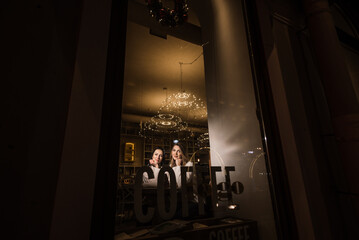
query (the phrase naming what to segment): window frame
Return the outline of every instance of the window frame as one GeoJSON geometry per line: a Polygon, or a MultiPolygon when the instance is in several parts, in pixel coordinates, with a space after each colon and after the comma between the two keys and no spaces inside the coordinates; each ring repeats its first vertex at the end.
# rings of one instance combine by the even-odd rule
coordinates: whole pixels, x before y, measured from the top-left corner
{"type": "MultiPolygon", "coordinates": [[[[92,216],[90,239],[113,239],[115,230],[116,199],[118,172],[118,162],[120,138],[122,101],[124,74],[126,39],[127,10],[128,0],[112,0],[109,40],[105,85],[103,103],[100,139],[92,216]]],[[[267,167],[273,175],[268,177],[277,231],[278,239],[298,239],[298,237],[283,155],[281,143],[269,78],[260,31],[256,2],[243,0],[243,4],[249,52],[251,56],[251,69],[253,76],[255,95],[258,107],[257,115],[261,124],[261,134],[267,138],[263,143],[268,156],[267,161],[267,167]]]]}

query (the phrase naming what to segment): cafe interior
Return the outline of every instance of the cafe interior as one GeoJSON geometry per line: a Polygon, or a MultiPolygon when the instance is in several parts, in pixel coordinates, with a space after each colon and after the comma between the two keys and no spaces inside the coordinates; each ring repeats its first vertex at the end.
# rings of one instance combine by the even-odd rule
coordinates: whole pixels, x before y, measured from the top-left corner
{"type": "MultiPolygon", "coordinates": [[[[168,166],[173,144],[180,143],[184,148],[184,153],[197,169],[201,166],[207,168],[207,172],[201,175],[201,181],[208,190],[204,199],[204,211],[190,210],[191,218],[211,218],[228,216],[232,217],[266,215],[272,219],[268,224],[274,224],[273,213],[271,208],[264,153],[261,140],[259,123],[256,114],[255,94],[252,84],[248,55],[240,56],[245,59],[231,60],[231,56],[222,56],[225,60],[221,63],[230,62],[242,61],[245,69],[241,74],[244,80],[234,81],[236,72],[228,71],[230,80],[222,86],[213,86],[210,80],[210,73],[205,71],[205,50],[211,42],[202,40],[201,26],[196,13],[189,7],[185,22],[171,27],[150,15],[143,1],[129,1],[128,8],[122,109],[116,220],[116,234],[122,234],[130,229],[139,229],[139,218],[136,214],[134,192],[136,177],[143,166],[148,166],[154,149],[159,146],[165,150],[163,163],[168,166]],[[260,206],[255,210],[239,210],[244,204],[258,201],[260,206]],[[220,105],[226,111],[217,112],[214,94],[222,94],[220,105]],[[221,114],[230,117],[229,122],[232,128],[224,127],[221,114]],[[210,167],[220,166],[218,172],[210,173],[210,167]],[[236,136],[233,131],[241,131],[241,136],[236,136]],[[211,192],[214,180],[217,188],[211,192]],[[235,98],[239,99],[240,104],[235,103],[235,98]],[[209,128],[208,119],[212,120],[209,128]],[[224,93],[218,93],[219,88],[224,93]],[[212,104],[209,111],[207,106],[212,104]],[[239,87],[238,93],[235,88],[239,87]]],[[[145,189],[142,193],[145,202],[140,203],[156,207],[156,200],[158,193],[154,190],[145,189]]],[[[179,217],[175,214],[168,220],[157,214],[144,224],[148,227],[179,217]]],[[[267,233],[275,237],[274,225],[267,233]]],[[[172,8],[173,1],[164,1],[167,7],[172,8]]],[[[241,51],[248,51],[245,41],[243,42],[241,51]]],[[[207,56],[207,63],[211,59],[207,56]]],[[[176,203],[180,209],[180,203],[176,203]]]]}
{"type": "Polygon", "coordinates": [[[4,220],[2,235],[3,239],[162,239],[167,238],[196,239],[358,239],[359,192],[358,183],[359,60],[359,8],[357,0],[118,0],[47,1],[22,0],[6,1],[2,6],[2,78],[1,159],[2,193],[1,215],[4,220]],[[181,169],[181,173],[192,173],[192,181],[180,188],[177,181],[170,181],[176,168],[169,167],[172,147],[177,142],[182,144],[184,153],[192,165],[181,169]],[[163,166],[157,170],[160,180],[156,187],[145,188],[142,179],[154,172],[150,160],[156,146],[164,149],[163,166]],[[188,201],[191,188],[201,192],[195,202],[188,201]]]}

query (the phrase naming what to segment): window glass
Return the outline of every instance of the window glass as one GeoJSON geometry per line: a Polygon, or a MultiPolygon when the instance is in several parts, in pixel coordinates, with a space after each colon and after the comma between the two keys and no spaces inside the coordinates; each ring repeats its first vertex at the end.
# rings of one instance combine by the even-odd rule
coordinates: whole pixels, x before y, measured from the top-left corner
{"type": "Polygon", "coordinates": [[[260,131],[260,122],[257,117],[257,108],[246,35],[241,4],[218,1],[214,4],[218,12],[212,16],[202,13],[202,27],[194,11],[189,12],[190,19],[186,24],[176,27],[163,26],[149,15],[145,5],[137,1],[129,1],[126,43],[125,74],[123,98],[123,104],[116,219],[116,232],[115,239],[137,238],[141,237],[145,239],[155,235],[168,234],[182,230],[178,237],[194,236],[192,231],[197,231],[196,236],[214,239],[228,239],[229,234],[235,239],[250,239],[258,235],[271,239],[276,239],[274,219],[268,181],[270,174],[266,167],[266,156],[262,144],[265,140],[260,131]],[[236,22],[237,30],[229,29],[228,21],[236,22]]]}
{"type": "Polygon", "coordinates": [[[343,48],[347,63],[348,69],[353,86],[355,92],[358,100],[359,102],[359,71],[357,67],[359,64],[359,54],[358,52],[353,50],[349,47],[344,46],[343,48]]]}

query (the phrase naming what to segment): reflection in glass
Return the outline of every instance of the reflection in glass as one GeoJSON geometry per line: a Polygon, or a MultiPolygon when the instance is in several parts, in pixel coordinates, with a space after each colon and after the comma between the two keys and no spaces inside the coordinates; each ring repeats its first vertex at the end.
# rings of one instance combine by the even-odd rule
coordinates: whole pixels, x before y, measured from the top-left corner
{"type": "MultiPolygon", "coordinates": [[[[123,101],[122,125],[120,143],[118,192],[117,196],[116,235],[126,232],[133,232],[142,227],[151,227],[173,218],[183,217],[182,212],[186,212],[188,218],[198,214],[193,209],[198,209],[198,204],[188,200],[189,196],[197,196],[206,190],[209,198],[209,170],[201,175],[201,186],[193,192],[192,176],[197,179],[200,174],[192,170],[193,166],[204,167],[208,169],[210,161],[208,152],[199,149],[209,147],[203,55],[202,46],[195,44],[167,35],[165,39],[152,35],[147,27],[134,21],[128,20],[127,24],[125,70],[123,101]],[[175,144],[183,146],[181,159],[187,159],[187,163],[183,165],[189,170],[184,176],[189,176],[181,187],[180,167],[169,167],[172,149],[175,144]],[[164,150],[161,168],[154,167],[154,150],[157,146],[164,150]],[[134,143],[135,152],[134,161],[125,161],[126,143],[134,143]],[[141,190],[136,192],[136,181],[141,181],[141,190]],[[186,197],[181,199],[185,187],[186,197]],[[179,204],[173,205],[174,200],[179,204]],[[206,139],[202,138],[206,132],[206,139]]],[[[133,10],[131,3],[129,11],[133,10]]]]}
{"type": "MultiPolygon", "coordinates": [[[[219,223],[238,224],[249,219],[248,231],[255,231],[251,224],[258,224],[258,234],[272,240],[276,238],[275,226],[268,180],[271,174],[266,167],[266,154],[262,145],[263,140],[257,115],[257,108],[245,29],[240,1],[214,1],[214,6],[218,11],[213,18],[202,19],[207,28],[197,26],[206,42],[206,47],[180,39],[178,34],[174,37],[166,33],[152,35],[147,25],[131,19],[127,22],[125,73],[119,169],[116,224],[116,234],[152,234],[162,228],[175,230],[181,228],[193,219],[212,218],[191,223],[203,226],[214,226],[219,223]],[[135,152],[134,161],[125,161],[125,142],[134,143],[135,152]],[[161,147],[164,151],[161,168],[155,168],[153,163],[157,161],[153,154],[156,147],[161,147]],[[143,185],[143,176],[155,181],[147,187],[143,185]],[[232,29],[228,21],[236,22],[238,28],[232,29]],[[164,222],[173,219],[182,220],[175,222],[164,222]],[[178,143],[181,147],[175,148],[178,143]]],[[[129,16],[135,16],[134,9],[130,3],[129,16]]],[[[221,231],[214,235],[220,238],[221,231]]]]}

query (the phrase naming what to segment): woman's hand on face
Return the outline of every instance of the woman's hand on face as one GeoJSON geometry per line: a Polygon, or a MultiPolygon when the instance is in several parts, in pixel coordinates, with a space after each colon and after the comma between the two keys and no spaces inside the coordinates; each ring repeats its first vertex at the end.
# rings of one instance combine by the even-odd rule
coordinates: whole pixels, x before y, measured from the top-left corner
{"type": "Polygon", "coordinates": [[[159,161],[156,159],[152,161],[154,161],[154,165],[157,169],[159,166],[159,161]]]}
{"type": "Polygon", "coordinates": [[[150,165],[151,165],[158,168],[158,164],[159,162],[155,159],[150,159],[149,161],[150,165]]]}
{"type": "Polygon", "coordinates": [[[156,166],[154,167],[159,168],[159,164],[161,163],[163,156],[163,151],[159,149],[156,149],[154,153],[153,154],[152,159],[149,161],[151,165],[156,166]]]}
{"type": "Polygon", "coordinates": [[[181,156],[177,158],[176,161],[176,166],[181,166],[182,162],[182,157],[181,156]]]}
{"type": "Polygon", "coordinates": [[[158,164],[159,162],[155,159],[150,159],[149,161],[150,165],[152,165],[158,168],[158,164]]]}
{"type": "Polygon", "coordinates": [[[182,164],[182,152],[179,146],[178,145],[174,145],[172,149],[172,157],[175,162],[176,167],[177,166],[181,166],[182,164]]]}

